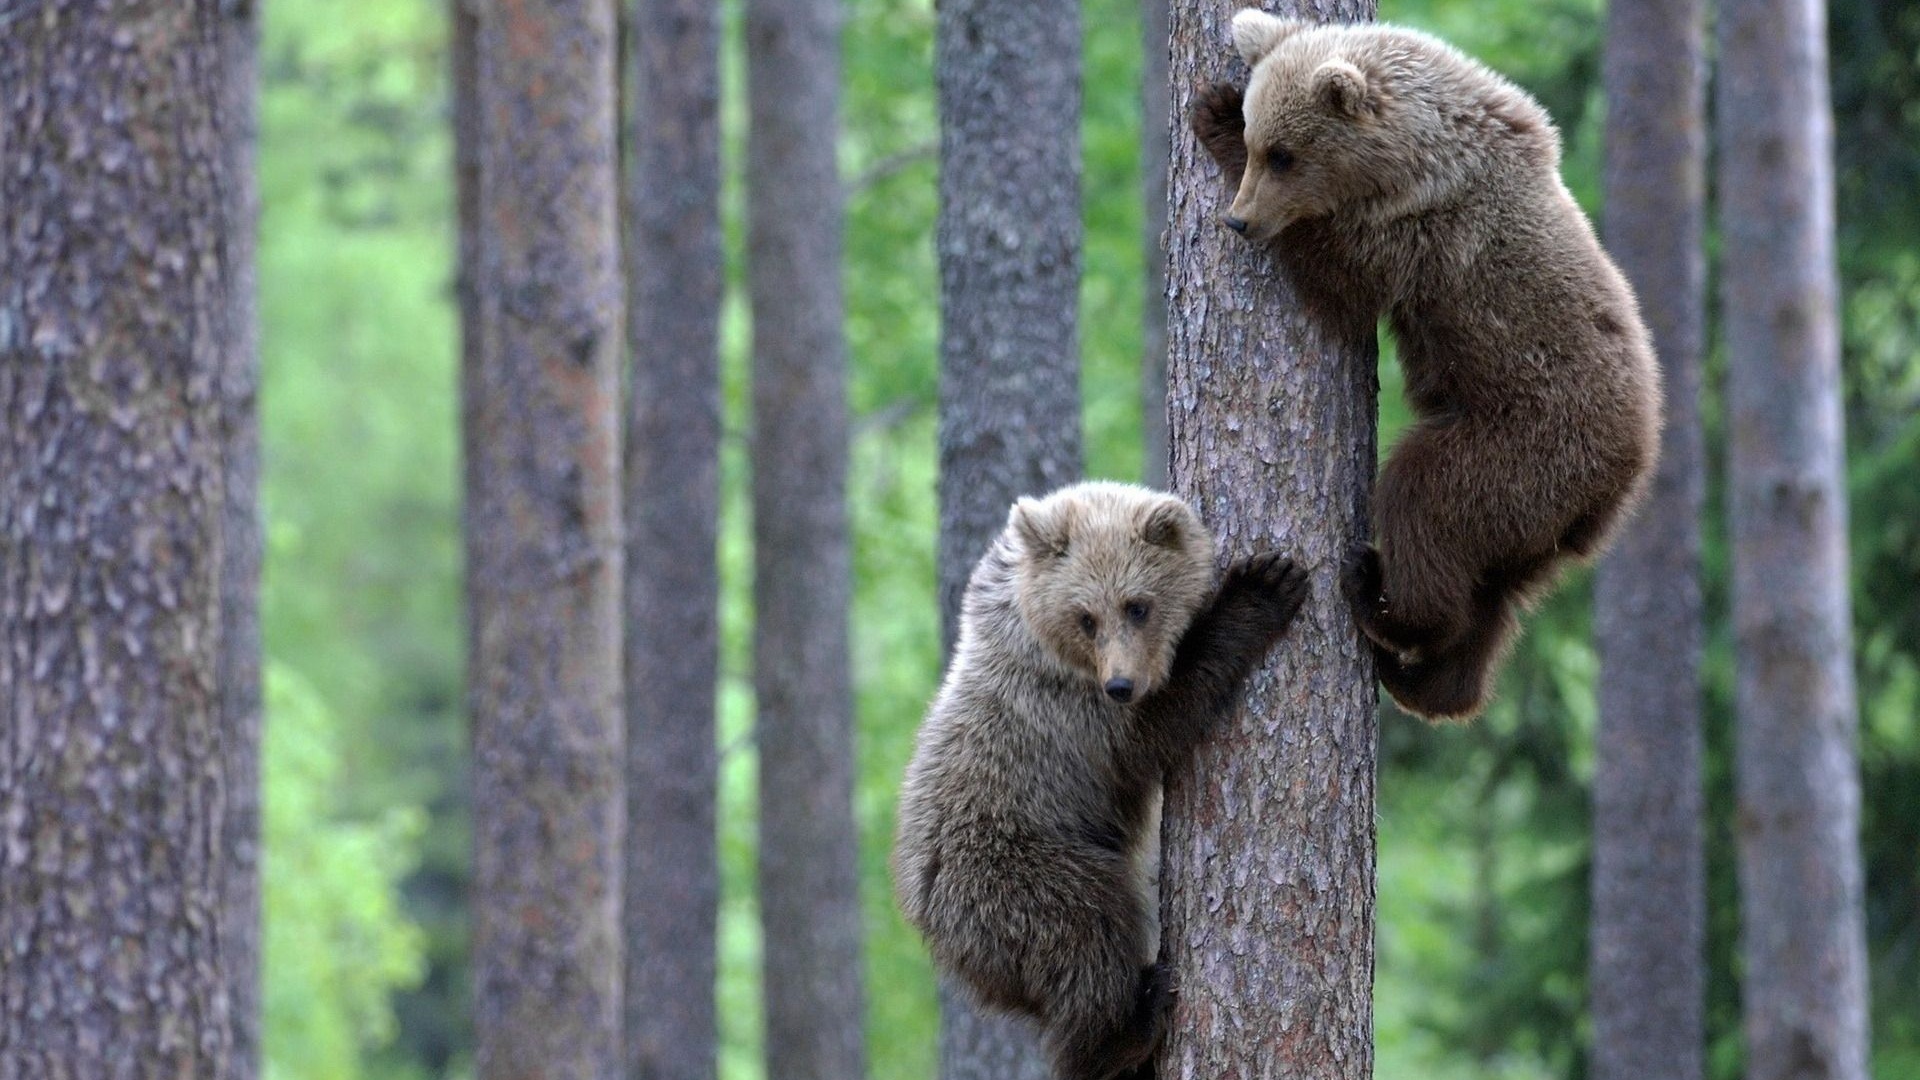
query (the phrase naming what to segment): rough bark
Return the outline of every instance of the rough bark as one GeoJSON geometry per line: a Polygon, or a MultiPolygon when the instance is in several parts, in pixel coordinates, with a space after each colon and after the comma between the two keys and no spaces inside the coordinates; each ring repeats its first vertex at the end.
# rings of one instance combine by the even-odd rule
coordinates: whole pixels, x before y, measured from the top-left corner
{"type": "Polygon", "coordinates": [[[257,396],[259,365],[255,262],[258,204],[254,162],[257,148],[258,22],[252,0],[223,3],[224,117],[228,155],[226,254],[230,323],[226,364],[222,380],[224,506],[221,581],[222,650],[219,682],[227,760],[226,924],[224,940],[231,982],[232,1049],[227,1076],[231,1080],[253,1080],[261,1071],[261,1044],[260,741],[262,714],[261,643],[258,613],[263,538],[259,504],[260,468],[257,396]]]}
{"type": "Polygon", "coordinates": [[[1700,667],[1703,633],[1700,561],[1706,456],[1698,403],[1704,342],[1705,24],[1701,0],[1615,0],[1610,4],[1604,67],[1606,93],[1605,240],[1638,294],[1663,370],[1666,409],[1661,458],[1647,500],[1598,569],[1595,591],[1595,634],[1601,662],[1594,790],[1590,994],[1594,1025],[1592,1063],[1595,1080],[1699,1080],[1702,1074],[1705,977],[1705,888],[1700,667]]]}
{"type": "Polygon", "coordinates": [[[623,127],[633,147],[627,184],[628,342],[632,359],[625,466],[627,537],[626,586],[627,845],[626,939],[626,1074],[629,1080],[712,1080],[717,1069],[715,1004],[717,904],[715,693],[718,647],[716,554],[721,413],[718,326],[723,284],[719,191],[719,13],[713,0],[648,0],[631,9],[632,113],[623,127]]]}
{"type": "Polygon", "coordinates": [[[0,40],[0,424],[0,824],[0,1077],[226,1076],[232,1048],[227,957],[227,754],[221,696],[222,381],[232,352],[230,290],[224,267],[229,144],[221,116],[226,74],[218,0],[166,4],[46,2],[8,16],[0,40]]]}
{"type": "MultiPolygon", "coordinates": [[[[937,6],[936,71],[942,132],[938,248],[941,272],[940,504],[939,577],[945,639],[950,650],[966,579],[1019,495],[1039,495],[1077,479],[1081,468],[1077,317],[1081,243],[1080,69],[1081,35],[1078,5],[1067,0],[945,0],[937,6]],[[1036,124],[1036,115],[1068,120],[1036,124]]],[[[941,1076],[946,1080],[1044,1080],[1050,1073],[1033,1027],[976,1009],[963,989],[942,986],[941,1076]]]]}
{"type": "Polygon", "coordinates": [[[469,151],[460,175],[478,188],[462,194],[474,233],[465,239],[465,427],[475,870],[473,909],[478,1076],[485,1080],[607,1080],[620,1072],[620,893],[624,798],[620,693],[618,368],[623,330],[616,209],[614,20],[611,0],[558,0],[540,5],[472,0],[472,51],[455,62],[470,62],[469,151]]]}
{"type": "Polygon", "coordinates": [[[1736,666],[1738,841],[1742,903],[1743,1011],[1750,1080],[1863,1080],[1867,1075],[1866,971],[1859,844],[1860,786],[1855,747],[1857,712],[1852,666],[1834,238],[1832,127],[1827,74],[1824,4],[1817,0],[1729,0],[1718,9],[1717,129],[1728,377],[1729,483],[1736,666]]]}
{"type": "MultiPolygon", "coordinates": [[[[1162,868],[1163,949],[1180,988],[1158,1074],[1166,1080],[1300,1076],[1362,1080],[1370,1076],[1375,858],[1376,693],[1371,661],[1335,583],[1344,552],[1369,532],[1369,499],[1375,460],[1376,349],[1370,332],[1347,341],[1307,319],[1270,258],[1218,224],[1230,192],[1186,123],[1196,85],[1224,77],[1246,78],[1229,44],[1230,6],[1180,0],[1172,8],[1172,85],[1175,108],[1170,211],[1169,418],[1174,488],[1200,509],[1227,555],[1277,547],[1312,570],[1314,595],[1269,663],[1252,681],[1245,711],[1168,782],[1162,868]]],[[[1275,6],[1275,10],[1326,20],[1365,21],[1374,13],[1368,0],[1275,6]]]]}
{"type": "Polygon", "coordinates": [[[1168,482],[1168,458],[1166,401],[1167,356],[1166,243],[1168,175],[1170,149],[1169,0],[1140,0],[1142,31],[1142,121],[1141,154],[1144,266],[1142,388],[1142,484],[1163,488],[1168,482]]]}
{"type": "Polygon", "coordinates": [[[853,712],[848,635],[850,556],[845,496],[848,449],[842,261],[843,195],[836,162],[840,15],[837,0],[748,0],[746,11],[749,98],[748,199],[749,280],[753,322],[753,500],[756,621],[754,645],[760,781],[760,873],[768,1075],[797,1080],[856,1080],[865,1072],[862,934],[853,797],[853,712]]]}

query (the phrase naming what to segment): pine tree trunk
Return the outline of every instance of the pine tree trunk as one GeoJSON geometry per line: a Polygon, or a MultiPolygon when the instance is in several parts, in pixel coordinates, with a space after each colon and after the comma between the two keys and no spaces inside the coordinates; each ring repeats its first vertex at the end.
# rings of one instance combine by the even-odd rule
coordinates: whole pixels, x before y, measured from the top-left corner
{"type": "Polygon", "coordinates": [[[621,581],[617,366],[623,334],[616,205],[614,20],[611,0],[557,0],[541,5],[473,1],[470,101],[460,112],[473,142],[460,174],[478,190],[462,192],[467,280],[465,343],[470,706],[473,726],[475,1069],[480,1080],[608,1080],[620,1072],[620,894],[624,806],[619,593],[621,581]]]}
{"type": "Polygon", "coordinates": [[[862,936],[856,824],[853,815],[853,710],[849,648],[850,558],[845,491],[848,450],[842,262],[843,195],[837,165],[840,12],[837,0],[749,0],[746,6],[749,98],[748,201],[749,279],[754,330],[752,454],[756,624],[754,646],[760,780],[760,889],[764,946],[767,1074],[785,1080],[858,1080],[865,1072],[862,936]]]}
{"type": "Polygon", "coordinates": [[[1856,702],[1852,663],[1833,214],[1832,127],[1827,74],[1824,5],[1818,0],[1728,0],[1719,7],[1717,129],[1728,374],[1729,478],[1736,664],[1738,836],[1742,901],[1743,1007],[1750,1080],[1866,1080],[1868,1048],[1856,702]]]}
{"type": "MultiPolygon", "coordinates": [[[[1186,123],[1197,83],[1247,76],[1229,46],[1230,6],[1178,0],[1172,11],[1172,85],[1176,111],[1171,180],[1169,412],[1174,488],[1201,510],[1227,556],[1277,548],[1313,570],[1313,598],[1249,690],[1247,708],[1185,768],[1168,779],[1162,866],[1163,953],[1173,965],[1179,991],[1158,1075],[1164,1080],[1209,1080],[1285,1076],[1364,1080],[1371,1076],[1375,837],[1376,694],[1371,661],[1335,583],[1346,550],[1370,532],[1369,499],[1375,460],[1376,352],[1370,325],[1342,340],[1337,331],[1308,321],[1269,257],[1219,225],[1231,193],[1186,123]]],[[[1368,0],[1279,8],[1318,19],[1366,20],[1374,13],[1368,0]]]]}
{"type": "Polygon", "coordinates": [[[226,926],[224,940],[231,980],[232,1051],[228,1064],[227,1080],[252,1080],[261,1073],[262,998],[260,839],[262,684],[260,627],[258,613],[263,539],[259,500],[260,466],[257,397],[259,366],[255,256],[259,207],[254,165],[257,147],[258,25],[253,0],[231,0],[223,5],[224,117],[228,150],[226,257],[231,325],[225,371],[222,378],[224,505],[221,582],[222,650],[219,682],[227,761],[226,926]]]}
{"type": "Polygon", "coordinates": [[[0,1077],[227,1076],[232,1052],[228,955],[228,751],[222,697],[223,380],[234,352],[231,290],[225,272],[230,134],[221,120],[227,73],[218,0],[160,3],[48,1],[8,15],[0,34],[0,447],[0,995],[0,1077]]]}
{"type": "Polygon", "coordinates": [[[1169,0],[1140,0],[1142,31],[1142,122],[1141,155],[1144,267],[1142,387],[1142,484],[1162,488],[1169,482],[1166,401],[1167,359],[1166,242],[1168,175],[1170,151],[1169,0]]]}
{"type": "Polygon", "coordinates": [[[719,200],[719,14],[714,0],[645,0],[632,10],[633,113],[623,127],[633,146],[627,196],[630,380],[625,483],[627,525],[626,600],[627,817],[626,968],[626,1076],[631,1080],[713,1080],[717,1046],[715,1005],[717,904],[715,697],[718,646],[716,557],[721,403],[718,334],[723,277],[719,200]]]}
{"type": "MultiPolygon", "coordinates": [[[[941,271],[940,507],[939,578],[945,643],[951,648],[966,579],[1020,495],[1041,495],[1078,478],[1081,464],[1077,307],[1081,259],[1080,28],[1078,5],[1068,0],[945,0],[937,6],[936,65],[942,134],[938,247],[941,271]],[[1035,123],[1040,112],[1056,122],[1035,123]]],[[[1033,1027],[976,1008],[962,988],[943,984],[940,1076],[945,1080],[1043,1080],[1051,1074],[1033,1027]]]]}
{"type": "Polygon", "coordinates": [[[1604,68],[1607,97],[1605,239],[1636,290],[1663,368],[1666,412],[1661,459],[1648,498],[1598,569],[1595,591],[1595,636],[1601,659],[1593,812],[1593,857],[1590,985],[1595,1080],[1700,1080],[1704,1063],[1705,870],[1700,669],[1703,629],[1700,559],[1706,459],[1699,405],[1704,329],[1705,20],[1700,0],[1616,0],[1610,5],[1604,68]]]}

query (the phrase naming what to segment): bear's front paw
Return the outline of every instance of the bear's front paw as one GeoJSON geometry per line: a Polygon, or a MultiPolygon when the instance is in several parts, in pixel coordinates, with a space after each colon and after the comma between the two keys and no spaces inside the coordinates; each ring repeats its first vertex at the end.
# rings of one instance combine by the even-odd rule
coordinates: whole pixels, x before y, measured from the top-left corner
{"type": "Polygon", "coordinates": [[[1246,161],[1244,103],[1243,89],[1233,84],[1221,82],[1202,87],[1198,90],[1191,120],[1192,128],[1199,141],[1225,173],[1229,187],[1237,187],[1246,161]]]}
{"type": "Polygon", "coordinates": [[[1232,565],[1228,570],[1221,589],[1222,600],[1246,608],[1265,633],[1276,638],[1284,632],[1303,604],[1309,592],[1307,573],[1291,559],[1275,552],[1255,554],[1232,565]]]}

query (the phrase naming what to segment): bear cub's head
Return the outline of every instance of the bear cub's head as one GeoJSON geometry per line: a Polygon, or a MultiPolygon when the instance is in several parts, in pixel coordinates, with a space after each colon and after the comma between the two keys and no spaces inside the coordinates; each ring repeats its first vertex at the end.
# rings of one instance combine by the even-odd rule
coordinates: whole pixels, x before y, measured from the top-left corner
{"type": "MultiPolygon", "coordinates": [[[[1382,218],[1400,217],[1437,205],[1486,177],[1497,159],[1558,163],[1557,135],[1536,103],[1516,87],[1438,39],[1414,30],[1382,25],[1322,25],[1247,8],[1231,20],[1234,45],[1251,70],[1239,117],[1221,117],[1210,126],[1244,123],[1244,168],[1225,224],[1256,242],[1270,243],[1291,223],[1354,211],[1382,218]]],[[[1231,132],[1212,132],[1203,118],[1200,135],[1217,158],[1241,155],[1223,146],[1231,132]]]]}
{"type": "Polygon", "coordinates": [[[1021,498],[1010,511],[1009,528],[1021,547],[1017,563],[1017,595],[1020,614],[1043,649],[1062,667],[1086,677],[1115,702],[1126,704],[1143,699],[1165,683],[1179,641],[1210,596],[1213,572],[1213,540],[1190,506],[1174,496],[1120,483],[1090,482],[1064,488],[1042,499],[1021,498]]]}

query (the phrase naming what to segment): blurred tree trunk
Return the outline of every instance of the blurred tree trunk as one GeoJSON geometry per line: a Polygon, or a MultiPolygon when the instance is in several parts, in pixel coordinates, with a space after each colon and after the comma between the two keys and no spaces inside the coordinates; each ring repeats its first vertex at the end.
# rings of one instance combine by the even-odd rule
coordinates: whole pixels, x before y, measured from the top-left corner
{"type": "MultiPolygon", "coordinates": [[[[1346,550],[1369,533],[1369,500],[1375,461],[1376,352],[1373,325],[1340,328],[1310,323],[1269,258],[1218,224],[1230,194],[1211,160],[1184,123],[1174,135],[1171,179],[1169,413],[1174,489],[1198,506],[1226,553],[1280,549],[1314,570],[1313,599],[1249,691],[1248,708],[1185,769],[1168,778],[1162,867],[1163,950],[1181,987],[1158,1073],[1162,1080],[1291,1075],[1330,1080],[1363,1080],[1371,1076],[1375,839],[1376,692],[1371,661],[1335,583],[1346,550]]],[[[1194,88],[1206,80],[1247,78],[1229,43],[1230,5],[1178,0],[1172,10],[1172,85],[1180,117],[1191,115],[1194,88]]],[[[1323,20],[1362,21],[1374,15],[1369,0],[1270,8],[1323,20]]]]}
{"type": "Polygon", "coordinates": [[[261,1043],[260,742],[262,714],[261,645],[258,611],[262,550],[257,392],[259,368],[255,255],[259,209],[256,176],[258,71],[257,66],[258,20],[253,0],[230,1],[221,6],[228,180],[226,242],[230,319],[229,346],[222,380],[224,503],[221,585],[222,649],[219,684],[227,757],[227,920],[224,946],[229,957],[233,1043],[227,1076],[231,1080],[252,1080],[261,1073],[261,1043]]]}
{"type": "Polygon", "coordinates": [[[749,275],[753,325],[753,512],[756,620],[754,645],[760,784],[760,867],[767,1074],[785,1080],[858,1080],[865,1072],[862,938],[856,822],[853,813],[853,707],[848,636],[851,568],[845,490],[848,450],[842,262],[843,194],[837,163],[840,10],[837,0],[749,0],[745,11],[749,88],[748,207],[749,275]]]}
{"type": "Polygon", "coordinates": [[[561,0],[532,6],[472,0],[472,51],[454,50],[459,88],[473,96],[458,110],[469,142],[460,164],[464,237],[465,428],[475,871],[473,902],[477,1076],[484,1080],[607,1080],[620,1072],[620,893],[623,821],[620,623],[618,372],[622,327],[616,199],[614,21],[612,0],[561,0]]]}
{"type": "MultiPolygon", "coordinates": [[[[936,67],[942,137],[938,250],[941,272],[940,508],[939,575],[945,644],[951,649],[966,579],[1020,495],[1040,495],[1078,478],[1081,466],[1078,305],[1082,226],[1080,192],[1081,32],[1078,4],[1067,0],[945,0],[937,6],[936,67]]],[[[1035,1029],[1007,1017],[978,1010],[960,987],[942,985],[941,1076],[946,1080],[1043,1080],[1050,1075],[1035,1029]]]]}
{"type": "Polygon", "coordinates": [[[0,1077],[228,1076],[232,1054],[227,821],[228,753],[222,693],[223,384],[235,351],[225,232],[231,226],[224,31],[218,0],[157,4],[51,2],[9,16],[0,36],[0,208],[0,703],[0,1028],[0,1077]]]}
{"type": "Polygon", "coordinates": [[[1704,331],[1705,20],[1702,0],[1616,0],[1610,5],[1604,68],[1607,98],[1604,238],[1638,293],[1664,372],[1666,413],[1661,458],[1648,499],[1597,570],[1594,632],[1601,660],[1594,788],[1590,991],[1594,1027],[1592,1061],[1595,1080],[1699,1080],[1702,1074],[1705,977],[1705,876],[1700,665],[1703,633],[1700,557],[1706,462],[1699,403],[1704,331]]]}
{"type": "Polygon", "coordinates": [[[622,129],[633,144],[627,183],[628,343],[632,359],[626,450],[626,540],[627,880],[625,907],[626,1076],[631,1080],[713,1080],[717,1065],[715,998],[717,904],[715,694],[718,649],[716,556],[721,415],[718,327],[723,288],[719,130],[719,13],[715,0],[645,0],[630,7],[632,112],[622,129]]]}
{"type": "Polygon", "coordinates": [[[1736,663],[1738,834],[1742,903],[1743,1009],[1750,1080],[1863,1080],[1867,1075],[1866,969],[1859,842],[1860,784],[1855,748],[1857,717],[1852,661],[1834,236],[1832,144],[1823,5],[1819,0],[1727,0],[1718,10],[1717,129],[1728,374],[1729,480],[1736,663]]]}
{"type": "Polygon", "coordinates": [[[1169,483],[1166,404],[1167,355],[1166,244],[1168,172],[1170,151],[1169,0],[1140,0],[1143,51],[1141,164],[1143,203],[1144,290],[1143,300],[1142,421],[1143,462],[1142,483],[1163,488],[1169,483]]]}

